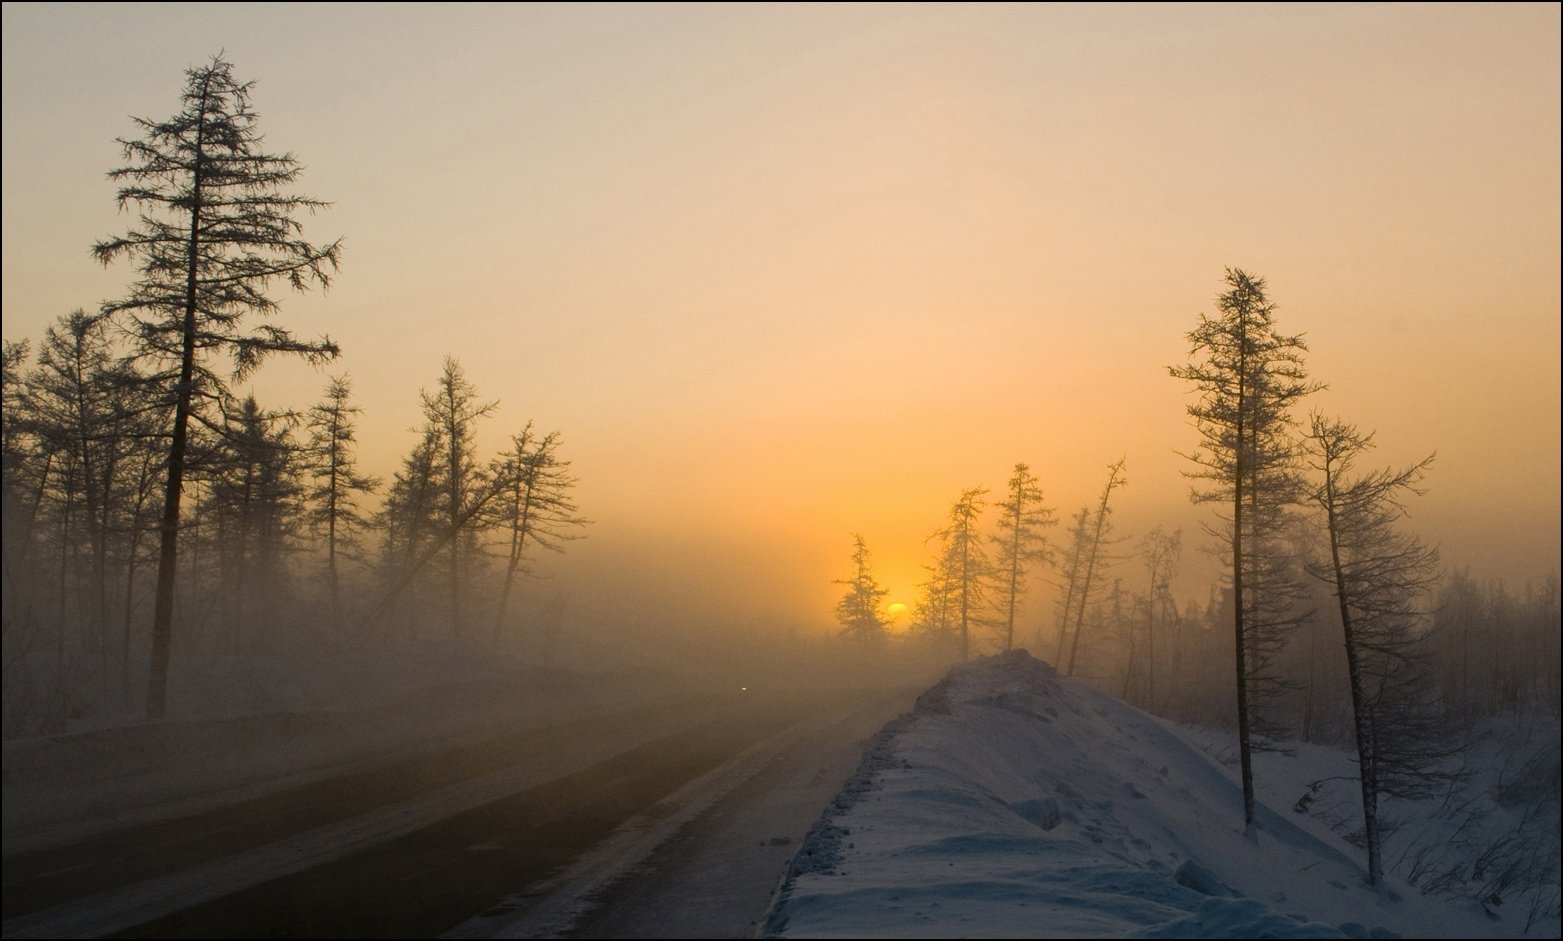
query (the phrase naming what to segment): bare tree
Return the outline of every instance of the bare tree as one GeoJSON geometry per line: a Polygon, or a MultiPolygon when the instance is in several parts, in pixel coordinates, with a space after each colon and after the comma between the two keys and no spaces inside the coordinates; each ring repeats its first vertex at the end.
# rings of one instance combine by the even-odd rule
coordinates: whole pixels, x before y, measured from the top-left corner
{"type": "Polygon", "coordinates": [[[127,321],[140,357],[153,365],[153,374],[172,406],[152,644],[147,713],[156,719],[165,713],[182,495],[191,419],[203,420],[204,406],[223,397],[223,382],[205,360],[218,351],[230,353],[235,377],[247,375],[270,353],[290,353],[318,363],[336,356],[338,348],[328,340],[304,341],[270,322],[246,325],[253,315],[270,316],[279,306],[266,292],[277,279],[300,291],[312,285],[327,286],[339,263],[341,240],[318,247],[302,239],[296,213],[324,208],[326,203],[282,191],[296,180],[302,167],[291,154],[266,154],[250,102],[251,83],[238,82],[220,54],[204,66],[187,70],[181,110],[163,122],[136,118],[142,137],[119,140],[128,164],[108,174],[120,183],[119,205],[140,209],[139,224],[126,234],[97,243],[92,252],[105,265],[124,257],[136,263],[141,274],[125,298],[103,304],[104,315],[127,321]]]}
{"type": "Polygon", "coordinates": [[[1128,483],[1123,475],[1126,458],[1121,458],[1109,467],[1109,475],[1090,523],[1090,536],[1083,560],[1076,560],[1075,568],[1080,572],[1080,586],[1075,598],[1076,620],[1065,674],[1073,675],[1093,579],[1099,568],[1104,567],[1104,549],[1111,540],[1110,500],[1113,490],[1128,483]]]}
{"type": "Polygon", "coordinates": [[[1447,785],[1452,776],[1438,767],[1456,751],[1431,676],[1418,602],[1438,577],[1438,552],[1399,530],[1406,496],[1422,494],[1421,484],[1432,455],[1409,467],[1353,474],[1355,459],[1373,447],[1373,434],[1364,435],[1347,422],[1326,420],[1316,413],[1312,416],[1310,437],[1314,468],[1322,475],[1311,495],[1324,512],[1329,536],[1329,561],[1310,570],[1334,586],[1344,638],[1358,757],[1369,884],[1381,886],[1383,829],[1378,811],[1380,796],[1421,797],[1447,785]]]}
{"type": "Polygon", "coordinates": [[[534,548],[555,552],[563,551],[564,543],[582,537],[575,529],[587,524],[570,494],[576,480],[569,470],[570,462],[559,459],[560,434],[556,431],[540,436],[534,433],[530,422],[511,441],[511,449],[498,457],[491,472],[491,478],[505,487],[494,503],[492,524],[502,528],[508,545],[506,568],[495,618],[492,642],[497,647],[516,576],[526,571],[525,562],[527,550],[534,548]]]}
{"type": "Polygon", "coordinates": [[[1089,552],[1091,525],[1091,512],[1089,506],[1084,506],[1071,517],[1068,540],[1062,555],[1061,568],[1064,572],[1063,593],[1058,600],[1058,645],[1054,663],[1055,668],[1063,670],[1071,616],[1077,599],[1085,562],[1089,552]]]}
{"type": "Polygon", "coordinates": [[[1200,435],[1201,449],[1184,455],[1197,466],[1188,476],[1211,483],[1208,489],[1195,489],[1190,496],[1196,502],[1219,502],[1231,506],[1231,517],[1206,530],[1230,547],[1237,691],[1237,715],[1245,826],[1252,827],[1254,821],[1253,748],[1264,719],[1253,706],[1277,683],[1270,662],[1285,636],[1296,591],[1289,558],[1278,546],[1288,508],[1301,500],[1290,411],[1296,401],[1320,387],[1308,380],[1302,357],[1307,348],[1301,337],[1279,334],[1274,326],[1274,306],[1266,297],[1264,279],[1228,268],[1225,280],[1228,289],[1216,298],[1218,316],[1200,315],[1196,328],[1188,334],[1191,364],[1170,367],[1171,376],[1191,382],[1200,399],[1187,409],[1200,435]]]}
{"type": "Polygon", "coordinates": [[[1047,507],[1036,477],[1030,473],[1028,465],[1018,462],[1008,484],[1007,497],[1000,505],[999,531],[992,539],[999,549],[994,571],[998,574],[996,603],[1004,622],[1004,639],[1002,649],[1006,651],[1014,647],[1015,623],[1018,606],[1025,593],[1029,563],[1048,560],[1045,538],[1041,530],[1055,523],[1051,508],[1047,507]]]}

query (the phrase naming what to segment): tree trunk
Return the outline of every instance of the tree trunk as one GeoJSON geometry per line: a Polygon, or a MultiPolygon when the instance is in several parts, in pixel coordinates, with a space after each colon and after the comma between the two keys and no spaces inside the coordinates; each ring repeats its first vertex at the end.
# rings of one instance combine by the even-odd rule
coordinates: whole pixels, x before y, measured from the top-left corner
{"type": "Polygon", "coordinates": [[[195,160],[192,181],[192,192],[180,374],[176,393],[175,414],[168,462],[164,509],[160,526],[161,542],[153,622],[147,715],[156,721],[165,715],[172,634],[172,620],[177,566],[180,507],[186,455],[189,418],[193,397],[194,365],[196,347],[197,281],[199,261],[199,233],[205,123],[205,95],[209,85],[203,88],[201,123],[197,131],[195,160]]]}
{"type": "Polygon", "coordinates": [[[1329,534],[1332,564],[1346,652],[1359,764],[1359,773],[1364,819],[1364,840],[1369,862],[1368,873],[1370,887],[1379,888],[1381,881],[1377,811],[1377,787],[1371,718],[1366,708],[1358,646],[1354,633],[1350,599],[1340,552],[1337,508],[1332,466],[1327,458],[1325,465],[1326,513],[1329,534]]]}
{"type": "Polygon", "coordinates": [[[1250,722],[1247,685],[1248,673],[1246,653],[1245,606],[1243,589],[1242,512],[1243,508],[1245,461],[1245,395],[1247,383],[1246,362],[1246,330],[1239,330],[1239,347],[1236,440],[1234,451],[1233,557],[1233,596],[1236,670],[1236,691],[1241,773],[1245,829],[1252,830],[1255,817],[1255,803],[1250,736],[1250,722]]]}
{"type": "Polygon", "coordinates": [[[495,619],[492,646],[497,649],[512,588],[523,555],[525,538],[531,531],[531,511],[533,500],[533,487],[530,479],[524,486],[524,494],[517,494],[521,507],[517,518],[513,518],[512,543],[505,577],[495,619]]]}
{"type": "Polygon", "coordinates": [[[380,603],[364,621],[360,634],[365,634],[379,622],[389,610],[401,593],[412,581],[415,575],[437,555],[447,541],[456,537],[462,529],[502,488],[493,488],[476,501],[438,538],[414,561],[382,598],[380,603]]]}
{"type": "MultiPolygon", "coordinates": [[[[121,656],[121,698],[125,707],[130,707],[130,657],[134,604],[134,592],[137,558],[141,540],[141,512],[144,506],[146,491],[146,480],[138,481],[138,498],[131,520],[131,530],[126,567],[121,656]]],[[[146,469],[143,465],[143,475],[146,469]]]]}
{"type": "Polygon", "coordinates": [[[1013,520],[1014,528],[1014,539],[1011,548],[1011,569],[1009,575],[1007,618],[1004,651],[1008,651],[1013,648],[1017,596],[1020,572],[1021,528],[1022,520],[1021,505],[1022,495],[1017,492],[1014,496],[1016,507],[1013,520]]]}
{"type": "Polygon", "coordinates": [[[1079,563],[1079,547],[1077,546],[1068,577],[1063,609],[1059,623],[1058,649],[1054,665],[1056,669],[1064,669],[1064,654],[1068,631],[1069,616],[1071,612],[1077,584],[1079,563]]]}
{"type": "Polygon", "coordinates": [[[970,574],[969,549],[970,533],[962,541],[961,610],[961,641],[962,663],[969,659],[969,606],[970,574]]]}

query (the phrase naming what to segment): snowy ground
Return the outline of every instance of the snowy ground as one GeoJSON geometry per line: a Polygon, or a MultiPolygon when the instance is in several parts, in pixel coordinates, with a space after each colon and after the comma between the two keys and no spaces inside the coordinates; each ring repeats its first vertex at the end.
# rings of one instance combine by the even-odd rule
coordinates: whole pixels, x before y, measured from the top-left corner
{"type": "MultiPolygon", "coordinates": [[[[920,698],[913,712],[891,723],[871,743],[861,767],[808,836],[766,926],[767,934],[791,937],[1486,937],[1526,935],[1526,912],[1430,897],[1394,878],[1382,895],[1365,888],[1360,852],[1332,829],[1330,820],[1292,812],[1291,805],[1311,781],[1342,774],[1339,752],[1308,750],[1282,775],[1271,762],[1258,771],[1272,779],[1257,838],[1242,833],[1240,791],[1232,771],[1210,755],[1196,736],[1065,677],[1021,651],[964,665],[920,698]]],[[[1536,936],[1557,936],[1555,913],[1529,929],[1536,936]]]]}

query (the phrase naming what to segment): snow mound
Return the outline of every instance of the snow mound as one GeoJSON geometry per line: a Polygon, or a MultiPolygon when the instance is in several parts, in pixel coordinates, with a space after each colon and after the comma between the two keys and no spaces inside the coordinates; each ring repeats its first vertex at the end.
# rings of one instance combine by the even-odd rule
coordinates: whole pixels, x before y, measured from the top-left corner
{"type": "Polygon", "coordinates": [[[765,927],[767,935],[791,937],[1296,937],[1493,936],[1492,922],[1468,910],[1402,892],[1373,893],[1349,847],[1263,807],[1257,835],[1243,832],[1240,790],[1229,771],[1184,740],[1171,725],[1064,676],[1020,650],[958,666],[869,742],[862,764],[805,839],[765,927]]]}

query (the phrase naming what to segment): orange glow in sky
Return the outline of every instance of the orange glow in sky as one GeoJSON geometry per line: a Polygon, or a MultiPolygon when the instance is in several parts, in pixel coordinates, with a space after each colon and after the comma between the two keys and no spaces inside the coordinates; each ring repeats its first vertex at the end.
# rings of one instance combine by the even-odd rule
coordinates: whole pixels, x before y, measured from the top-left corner
{"type": "MultiPolygon", "coordinates": [[[[861,531],[891,600],[911,604],[944,513],[966,487],[1001,488],[1015,462],[1030,463],[1060,521],[1097,495],[1109,463],[1126,456],[1129,484],[1116,499],[1120,534],[1182,526],[1192,550],[1210,510],[1187,503],[1188,392],[1167,375],[1230,264],[1267,277],[1281,330],[1306,334],[1319,407],[1377,432],[1384,464],[1439,453],[1413,525],[1478,575],[1538,579],[1559,568],[1559,9],[1556,5],[495,7],[220,6],[192,16],[181,7],[6,4],[4,14],[4,338],[35,340],[57,316],[119,294],[132,272],[95,267],[87,247],[126,226],[106,177],[134,115],[161,119],[174,111],[185,68],[223,49],[253,94],[269,146],[296,153],[307,168],[297,189],[335,205],[305,222],[314,240],[346,235],[343,270],[330,293],[284,298],[280,323],[339,341],[364,414],[359,433],[366,468],[387,475],[415,440],[419,389],[432,385],[448,352],[499,411],[482,442],[491,451],[529,419],[562,431],[592,533],[557,564],[582,605],[634,617],[648,596],[668,610],[750,620],[761,597],[769,617],[824,628],[861,531]]],[[[252,381],[263,404],[304,408],[318,397],[328,373],[277,361],[252,381]]],[[[1183,595],[1202,597],[1209,574],[1190,550],[1183,595]]]]}

